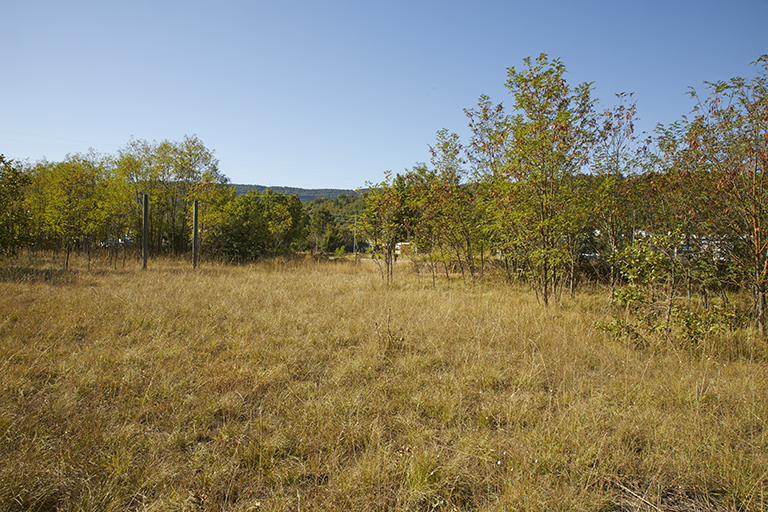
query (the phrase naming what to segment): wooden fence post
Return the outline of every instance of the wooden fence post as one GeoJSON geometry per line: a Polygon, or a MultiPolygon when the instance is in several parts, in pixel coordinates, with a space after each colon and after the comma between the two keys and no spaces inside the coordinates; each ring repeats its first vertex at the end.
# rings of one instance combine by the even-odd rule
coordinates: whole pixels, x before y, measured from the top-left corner
{"type": "Polygon", "coordinates": [[[148,194],[145,193],[143,196],[143,226],[142,243],[143,265],[143,270],[147,270],[148,252],[148,226],[149,204],[148,194]]]}
{"type": "Polygon", "coordinates": [[[193,269],[196,269],[198,262],[199,257],[198,252],[198,201],[199,200],[195,199],[193,209],[193,269]]]}

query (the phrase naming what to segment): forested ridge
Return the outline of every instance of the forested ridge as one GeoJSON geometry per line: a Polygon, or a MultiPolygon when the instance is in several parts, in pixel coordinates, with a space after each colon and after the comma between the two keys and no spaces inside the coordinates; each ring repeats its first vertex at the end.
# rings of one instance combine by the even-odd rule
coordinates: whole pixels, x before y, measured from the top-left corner
{"type": "Polygon", "coordinates": [[[309,202],[318,199],[333,199],[341,195],[357,195],[358,191],[347,189],[308,189],[293,187],[275,186],[277,187],[259,185],[237,184],[233,184],[237,195],[245,194],[251,191],[260,192],[264,192],[268,189],[280,194],[297,195],[302,201],[309,202]]]}
{"type": "Polygon", "coordinates": [[[688,322],[689,336],[740,315],[729,294],[742,292],[752,300],[747,314],[762,335],[766,334],[766,294],[768,290],[768,186],[765,175],[768,152],[767,56],[758,57],[755,77],[706,82],[703,91],[690,90],[695,106],[690,116],[647,135],[634,131],[638,114],[633,94],[619,93],[613,106],[598,105],[591,83],[568,84],[563,62],[541,55],[508,70],[509,106],[482,95],[476,106],[465,110],[471,134],[466,141],[448,129],[441,129],[430,147],[431,159],[401,173],[388,173],[380,184],[367,184],[361,198],[350,194],[303,204],[298,196],[267,191],[237,195],[212,152],[194,135],[180,142],[132,140],[114,155],[75,154],[60,162],[20,163],[2,159],[0,182],[0,249],[9,254],[24,248],[71,252],[138,241],[141,230],[140,199],[146,192],[150,199],[149,243],[153,254],[183,254],[191,248],[191,202],[199,199],[202,246],[208,257],[241,262],[272,254],[309,250],[352,249],[352,237],[369,239],[383,256],[385,280],[392,281],[397,244],[407,241],[419,249],[413,258],[429,265],[434,280],[436,272],[476,279],[495,269],[511,280],[530,284],[545,307],[586,282],[603,284],[611,300],[634,312],[634,324],[618,319],[605,329],[639,338],[649,331],[669,336],[675,321],[688,322]],[[683,304],[695,298],[702,303],[700,310],[683,304]]]}

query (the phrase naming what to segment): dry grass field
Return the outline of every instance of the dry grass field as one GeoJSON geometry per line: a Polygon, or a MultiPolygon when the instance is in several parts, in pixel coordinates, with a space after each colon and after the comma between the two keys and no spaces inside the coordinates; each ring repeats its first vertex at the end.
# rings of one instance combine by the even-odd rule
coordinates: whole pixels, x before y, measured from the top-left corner
{"type": "Polygon", "coordinates": [[[604,293],[585,293],[544,310],[527,289],[488,280],[476,284],[419,278],[406,266],[398,267],[393,286],[385,286],[374,264],[358,266],[346,262],[276,261],[241,267],[206,264],[194,272],[188,262],[152,261],[146,272],[134,261],[117,270],[75,261],[68,272],[43,262],[21,269],[24,258],[5,262],[0,277],[0,511],[119,511],[438,510],[763,511],[768,504],[768,370],[763,339],[718,337],[692,351],[665,342],[640,348],[610,337],[594,325],[609,318],[604,293]]]}

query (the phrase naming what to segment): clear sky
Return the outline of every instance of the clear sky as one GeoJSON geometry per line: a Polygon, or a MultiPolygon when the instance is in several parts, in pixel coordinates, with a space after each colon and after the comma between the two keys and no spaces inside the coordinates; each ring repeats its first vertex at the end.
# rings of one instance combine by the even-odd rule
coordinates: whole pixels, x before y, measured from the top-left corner
{"type": "Polygon", "coordinates": [[[463,109],[474,107],[481,93],[512,106],[504,85],[509,66],[522,67],[522,58],[544,53],[565,63],[569,83],[594,82],[594,92],[604,106],[613,105],[617,92],[635,92],[642,130],[652,131],[657,123],[670,124],[692,110],[692,100],[685,94],[689,87],[703,89],[703,82],[756,74],[751,62],[768,51],[768,0],[520,1],[325,0],[113,1],[7,0],[2,3],[0,37],[0,153],[11,159],[61,161],[66,155],[90,150],[113,155],[133,139],[178,141],[195,133],[220,161],[220,170],[235,183],[312,188],[357,188],[383,180],[386,169],[398,172],[429,159],[428,146],[442,127],[468,137],[463,109]]]}

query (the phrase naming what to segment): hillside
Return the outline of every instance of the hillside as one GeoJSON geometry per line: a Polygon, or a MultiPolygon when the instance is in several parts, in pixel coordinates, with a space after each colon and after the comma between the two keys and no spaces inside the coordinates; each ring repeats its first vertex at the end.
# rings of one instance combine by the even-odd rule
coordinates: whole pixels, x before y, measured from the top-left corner
{"type": "Polygon", "coordinates": [[[357,195],[358,191],[343,189],[306,189],[291,187],[268,187],[260,185],[233,184],[237,195],[244,194],[252,190],[254,191],[263,192],[269,188],[274,192],[282,194],[298,195],[301,201],[308,202],[320,198],[334,199],[342,194],[357,195]]]}

